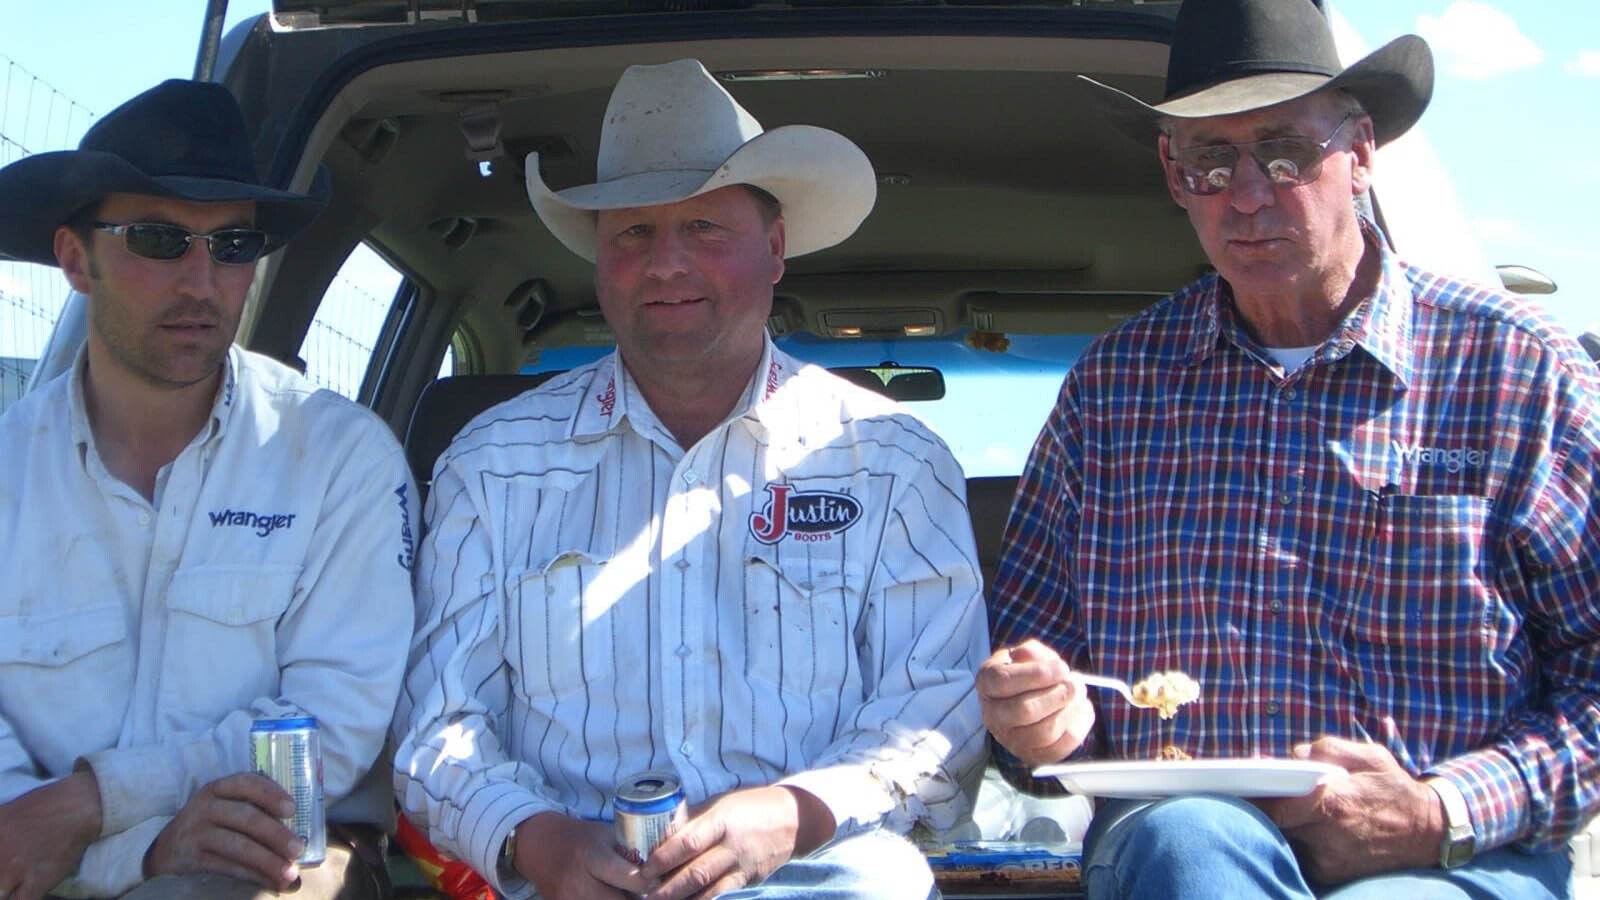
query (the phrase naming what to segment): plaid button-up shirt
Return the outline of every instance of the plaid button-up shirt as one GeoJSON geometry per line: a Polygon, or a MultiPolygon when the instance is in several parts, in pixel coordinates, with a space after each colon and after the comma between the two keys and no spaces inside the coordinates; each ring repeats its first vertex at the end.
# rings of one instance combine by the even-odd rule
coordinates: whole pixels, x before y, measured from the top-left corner
{"type": "Polygon", "coordinates": [[[1121,703],[1104,703],[1082,756],[1149,759],[1171,743],[1198,757],[1286,756],[1294,744],[1327,735],[1380,742],[1412,773],[1447,776],[1468,799],[1480,848],[1519,841],[1528,849],[1553,849],[1600,807],[1600,509],[1596,496],[1600,433],[1596,370],[1576,343],[1513,298],[1416,270],[1385,252],[1379,289],[1302,365],[1288,373],[1241,326],[1225,281],[1206,277],[1098,340],[1069,374],[1019,483],[994,590],[995,647],[1039,636],[1077,669],[1135,680],[1157,670],[1182,669],[1202,682],[1201,699],[1169,722],[1121,703]]]}

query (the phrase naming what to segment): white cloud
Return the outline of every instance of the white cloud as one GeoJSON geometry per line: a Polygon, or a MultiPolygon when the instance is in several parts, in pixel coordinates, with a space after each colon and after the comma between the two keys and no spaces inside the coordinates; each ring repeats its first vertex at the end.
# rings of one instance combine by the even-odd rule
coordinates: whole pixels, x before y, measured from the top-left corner
{"type": "Polygon", "coordinates": [[[1574,59],[1568,62],[1565,68],[1568,73],[1582,77],[1600,78],[1600,50],[1581,50],[1574,59]]]}
{"type": "Polygon", "coordinates": [[[1419,16],[1416,29],[1431,45],[1442,70],[1450,75],[1467,80],[1482,80],[1538,65],[1544,58],[1543,50],[1521,30],[1514,18],[1491,4],[1475,0],[1456,0],[1439,17],[1419,16]]]}

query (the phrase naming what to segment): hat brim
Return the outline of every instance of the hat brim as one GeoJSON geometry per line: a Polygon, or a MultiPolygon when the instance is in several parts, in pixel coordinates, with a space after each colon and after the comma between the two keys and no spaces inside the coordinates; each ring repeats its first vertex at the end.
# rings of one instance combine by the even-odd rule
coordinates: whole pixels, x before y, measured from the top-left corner
{"type": "Polygon", "coordinates": [[[1343,89],[1359,100],[1373,122],[1375,142],[1380,146],[1402,135],[1418,121],[1431,99],[1434,74],[1432,56],[1424,40],[1416,35],[1405,35],[1384,45],[1332,77],[1307,73],[1267,73],[1237,78],[1152,105],[1131,94],[1082,75],[1077,77],[1094,87],[1111,123],[1125,135],[1153,149],[1160,122],[1165,118],[1190,119],[1240,114],[1296,100],[1318,92],[1343,89]]]}
{"type": "Polygon", "coordinates": [[[0,253],[12,259],[52,266],[57,265],[53,248],[55,231],[75,214],[112,193],[142,194],[202,203],[251,201],[256,204],[255,226],[269,234],[269,249],[277,248],[309,224],[325,207],[330,190],[328,174],[319,167],[309,194],[299,194],[239,181],[191,176],[149,176],[116,154],[90,150],[44,152],[23,158],[0,170],[0,208],[7,212],[0,220],[0,253]]]}
{"type": "Polygon", "coordinates": [[[715,170],[694,169],[647,172],[554,192],[544,183],[535,152],[526,159],[526,185],[531,204],[552,233],[573,252],[592,263],[596,257],[596,227],[598,210],[653,206],[677,202],[735,184],[752,184],[772,194],[781,204],[785,223],[785,256],[789,259],[832,246],[851,236],[872,209],[876,198],[876,177],[869,160],[855,144],[832,130],[806,125],[788,125],[765,131],[743,144],[715,170]]]}

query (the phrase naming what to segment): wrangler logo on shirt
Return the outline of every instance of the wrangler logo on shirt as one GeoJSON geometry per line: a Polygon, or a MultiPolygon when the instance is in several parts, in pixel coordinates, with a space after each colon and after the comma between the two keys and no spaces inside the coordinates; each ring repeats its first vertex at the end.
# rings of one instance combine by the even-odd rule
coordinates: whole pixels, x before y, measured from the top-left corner
{"type": "Polygon", "coordinates": [[[750,516],[752,536],[764,544],[774,544],[789,534],[802,541],[831,540],[833,535],[845,531],[860,518],[862,508],[859,501],[847,495],[821,491],[795,492],[791,485],[769,484],[765,488],[771,498],[763,510],[750,516]]]}
{"type": "Polygon", "coordinates": [[[407,489],[406,485],[402,485],[393,493],[397,496],[401,522],[401,533],[402,549],[396,560],[405,571],[411,571],[414,560],[414,538],[409,522],[409,511],[407,489]]]}
{"type": "Polygon", "coordinates": [[[296,514],[261,513],[226,509],[219,511],[213,511],[208,514],[214,528],[227,526],[253,528],[257,536],[264,538],[270,535],[275,530],[292,527],[296,514]]]}
{"type": "Polygon", "coordinates": [[[1392,448],[1403,463],[1414,463],[1420,466],[1435,466],[1442,467],[1451,474],[1456,474],[1467,468],[1480,468],[1487,462],[1487,453],[1480,449],[1443,448],[1425,447],[1417,445],[1406,446],[1397,441],[1391,441],[1392,448]]]}

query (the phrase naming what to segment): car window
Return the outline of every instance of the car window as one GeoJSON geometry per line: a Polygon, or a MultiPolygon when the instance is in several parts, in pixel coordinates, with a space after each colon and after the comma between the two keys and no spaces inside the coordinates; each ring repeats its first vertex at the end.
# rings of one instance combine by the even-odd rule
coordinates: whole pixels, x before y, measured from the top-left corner
{"type": "Polygon", "coordinates": [[[1094,336],[1082,334],[1054,335],[985,335],[970,331],[937,339],[906,338],[853,341],[831,341],[803,334],[780,339],[777,344],[798,358],[826,366],[873,366],[889,361],[901,366],[935,368],[944,376],[945,395],[937,400],[905,402],[908,409],[929,424],[949,445],[968,477],[1017,476],[1054,402],[1065,373],[1094,336]],[[1003,350],[995,343],[997,338],[1004,342],[1003,350]]]}
{"type": "Polygon", "coordinates": [[[299,356],[308,377],[321,386],[353,399],[357,397],[380,332],[403,276],[363,243],[347,258],[318,307],[316,315],[305,337],[299,356]]]}
{"type": "MultiPolygon", "coordinates": [[[[944,377],[946,395],[936,400],[904,402],[908,410],[922,419],[949,444],[968,477],[1017,476],[1054,402],[1066,372],[1096,335],[982,335],[968,331],[942,338],[906,338],[841,341],[800,334],[777,339],[778,346],[795,357],[825,367],[876,366],[890,361],[898,366],[936,368],[944,377]]],[[[563,370],[585,364],[611,351],[609,347],[592,347],[548,349],[520,370],[526,374],[563,370]]]]}

